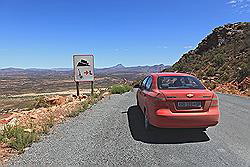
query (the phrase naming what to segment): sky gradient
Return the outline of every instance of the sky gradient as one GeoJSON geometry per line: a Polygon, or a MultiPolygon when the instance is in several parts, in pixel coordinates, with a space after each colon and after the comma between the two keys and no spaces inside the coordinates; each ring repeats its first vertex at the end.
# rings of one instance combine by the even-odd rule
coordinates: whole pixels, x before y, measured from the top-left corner
{"type": "Polygon", "coordinates": [[[12,67],[27,68],[43,68],[72,67],[72,55],[77,53],[86,54],[95,54],[95,67],[106,67],[113,66],[120,63],[126,66],[164,64],[172,64],[178,60],[182,54],[193,48],[207,35],[211,33],[212,29],[223,24],[244,21],[250,21],[250,0],[184,0],[89,0],[0,0],[0,68],[12,67]]]}

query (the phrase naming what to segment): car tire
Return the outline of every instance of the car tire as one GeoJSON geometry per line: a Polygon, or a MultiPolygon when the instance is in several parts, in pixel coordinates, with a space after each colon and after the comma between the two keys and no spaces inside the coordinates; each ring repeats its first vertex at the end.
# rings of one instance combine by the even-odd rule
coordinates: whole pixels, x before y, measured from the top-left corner
{"type": "Polygon", "coordinates": [[[136,101],[138,103],[136,103],[139,108],[139,103],[138,98],[137,96],[136,101]]]}

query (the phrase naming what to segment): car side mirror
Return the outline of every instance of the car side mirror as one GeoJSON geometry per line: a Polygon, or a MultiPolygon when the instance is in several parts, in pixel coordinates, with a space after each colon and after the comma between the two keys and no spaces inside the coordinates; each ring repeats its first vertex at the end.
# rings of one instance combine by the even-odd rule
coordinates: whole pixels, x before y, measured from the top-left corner
{"type": "Polygon", "coordinates": [[[135,83],[134,88],[140,88],[140,84],[136,84],[135,83]]]}

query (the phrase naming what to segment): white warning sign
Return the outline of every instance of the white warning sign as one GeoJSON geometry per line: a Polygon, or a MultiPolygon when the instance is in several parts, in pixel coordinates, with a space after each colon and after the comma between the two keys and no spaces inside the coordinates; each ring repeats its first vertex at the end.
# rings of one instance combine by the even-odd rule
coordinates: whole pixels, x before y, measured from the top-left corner
{"type": "Polygon", "coordinates": [[[87,81],[94,81],[94,56],[92,55],[73,55],[74,73],[74,78],[76,82],[87,81]]]}

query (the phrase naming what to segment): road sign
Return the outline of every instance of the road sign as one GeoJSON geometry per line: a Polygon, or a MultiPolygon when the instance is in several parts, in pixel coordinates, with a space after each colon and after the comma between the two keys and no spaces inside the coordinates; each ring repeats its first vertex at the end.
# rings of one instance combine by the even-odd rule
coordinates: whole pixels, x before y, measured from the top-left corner
{"type": "Polygon", "coordinates": [[[94,56],[92,55],[73,55],[74,73],[74,80],[77,82],[94,81],[94,56]]]}

